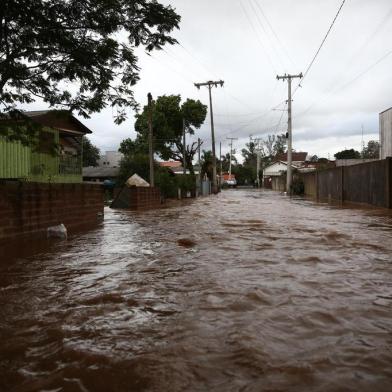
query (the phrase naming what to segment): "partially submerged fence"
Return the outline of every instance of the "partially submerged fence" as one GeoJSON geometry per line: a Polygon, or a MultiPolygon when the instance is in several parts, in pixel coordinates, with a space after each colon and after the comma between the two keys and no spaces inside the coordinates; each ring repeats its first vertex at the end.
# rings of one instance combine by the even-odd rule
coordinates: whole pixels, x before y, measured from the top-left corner
{"type": "Polygon", "coordinates": [[[392,208],[392,157],[387,159],[364,163],[351,166],[344,166],[316,172],[302,174],[302,178],[304,183],[305,195],[315,197],[319,200],[324,201],[347,202],[368,204],[380,207],[392,208]]]}

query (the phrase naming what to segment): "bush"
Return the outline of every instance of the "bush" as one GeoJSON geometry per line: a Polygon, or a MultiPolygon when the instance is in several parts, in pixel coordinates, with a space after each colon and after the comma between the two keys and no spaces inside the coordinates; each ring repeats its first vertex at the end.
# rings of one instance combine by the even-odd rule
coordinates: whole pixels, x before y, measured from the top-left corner
{"type": "Polygon", "coordinates": [[[303,195],[305,190],[304,183],[301,178],[297,177],[295,177],[293,178],[292,187],[292,193],[295,195],[303,195]]]}

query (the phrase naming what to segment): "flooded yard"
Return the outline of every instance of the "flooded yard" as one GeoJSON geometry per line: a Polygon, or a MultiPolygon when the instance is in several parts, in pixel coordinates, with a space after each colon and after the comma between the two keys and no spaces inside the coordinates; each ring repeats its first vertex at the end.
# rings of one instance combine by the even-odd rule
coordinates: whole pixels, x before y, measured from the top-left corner
{"type": "Polygon", "coordinates": [[[227,191],[215,196],[156,211],[136,212],[106,210],[103,225],[96,229],[37,250],[33,255],[2,255],[0,266],[0,390],[17,392],[122,391],[392,391],[392,216],[387,210],[339,208],[300,199],[291,199],[273,192],[248,189],[227,191]]]}

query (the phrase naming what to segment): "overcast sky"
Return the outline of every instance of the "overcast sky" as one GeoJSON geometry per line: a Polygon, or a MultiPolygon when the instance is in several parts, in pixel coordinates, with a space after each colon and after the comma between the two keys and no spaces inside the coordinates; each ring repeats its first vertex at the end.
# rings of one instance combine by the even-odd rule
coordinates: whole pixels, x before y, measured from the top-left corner
{"type": "MultiPolygon", "coordinates": [[[[287,82],[277,81],[276,74],[304,72],[315,54],[343,0],[160,0],[166,4],[171,4],[182,17],[179,31],[173,32],[180,44],[148,56],[142,51],[138,50],[141,79],[135,89],[137,101],[144,105],[148,91],[155,97],[165,94],[180,94],[184,98],[194,98],[208,104],[208,89],[197,90],[192,83],[221,79],[225,81],[224,88],[213,89],[213,102],[215,116],[217,147],[221,141],[225,153],[228,149],[227,137],[237,137],[235,144],[238,152],[249,139],[249,135],[258,136],[287,132],[287,113],[282,111],[287,95],[287,82]]],[[[295,150],[332,158],[334,153],[345,148],[361,149],[362,127],[365,141],[378,138],[378,113],[392,105],[392,0],[347,0],[330,34],[304,81],[294,96],[293,105],[293,146],[295,150]]],[[[111,108],[95,115],[89,120],[82,120],[93,130],[92,141],[102,150],[116,150],[125,137],[135,138],[133,113],[129,113],[129,120],[120,126],[114,125],[111,108]]],[[[210,124],[208,119],[197,134],[204,142],[204,149],[210,148],[210,124]]]]}

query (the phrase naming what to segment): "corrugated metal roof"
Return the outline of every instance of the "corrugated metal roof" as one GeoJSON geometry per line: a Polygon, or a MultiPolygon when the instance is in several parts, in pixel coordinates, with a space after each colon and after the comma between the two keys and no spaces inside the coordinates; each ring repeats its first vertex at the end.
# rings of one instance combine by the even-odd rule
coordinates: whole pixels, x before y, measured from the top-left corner
{"type": "Polygon", "coordinates": [[[90,178],[113,177],[117,177],[119,173],[119,168],[105,167],[85,167],[82,169],[82,173],[83,177],[90,178]]]}

